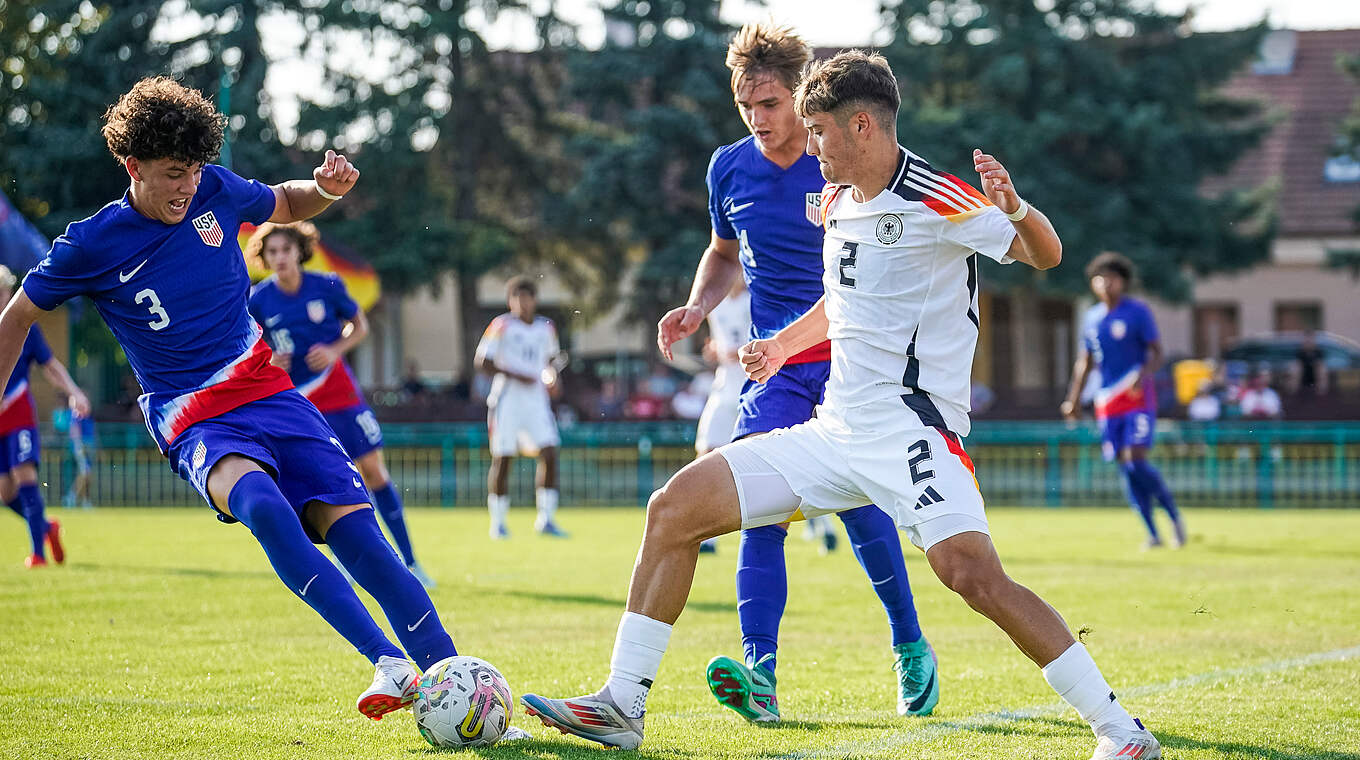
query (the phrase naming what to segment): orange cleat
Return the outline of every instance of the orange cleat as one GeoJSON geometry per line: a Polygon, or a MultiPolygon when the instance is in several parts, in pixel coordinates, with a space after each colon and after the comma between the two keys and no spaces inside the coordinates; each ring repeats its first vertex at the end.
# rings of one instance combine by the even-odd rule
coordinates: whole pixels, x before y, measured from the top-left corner
{"type": "Polygon", "coordinates": [[[64,549],[60,537],[60,523],[56,520],[49,520],[46,538],[54,562],[58,564],[64,563],[65,556],[64,549]]]}
{"type": "Polygon", "coordinates": [[[24,562],[25,567],[31,569],[35,569],[47,566],[46,560],[41,556],[34,554],[27,557],[24,562]]]}

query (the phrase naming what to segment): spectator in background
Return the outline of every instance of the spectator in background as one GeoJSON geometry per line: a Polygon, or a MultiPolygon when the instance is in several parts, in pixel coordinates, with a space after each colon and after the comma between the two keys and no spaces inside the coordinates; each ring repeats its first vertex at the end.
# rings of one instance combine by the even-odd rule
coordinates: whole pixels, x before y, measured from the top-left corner
{"type": "Polygon", "coordinates": [[[1277,392],[1269,386],[1270,376],[1269,371],[1258,371],[1251,378],[1246,389],[1242,393],[1239,401],[1242,417],[1249,419],[1278,419],[1282,417],[1282,406],[1280,398],[1277,392]]]}
{"type": "Polygon", "coordinates": [[[1293,378],[1295,383],[1294,392],[1299,394],[1322,395],[1326,393],[1327,375],[1323,352],[1317,344],[1315,331],[1310,329],[1305,334],[1302,342],[1296,354],[1296,365],[1294,369],[1293,378]]]}
{"type": "Polygon", "coordinates": [[[1222,405],[1219,399],[1214,393],[1213,381],[1206,380],[1200,384],[1196,395],[1187,406],[1187,415],[1190,420],[1200,422],[1218,421],[1222,413],[1222,405]]]}
{"type": "Polygon", "coordinates": [[[407,362],[405,374],[402,380],[402,389],[409,398],[414,399],[422,398],[428,390],[428,386],[422,378],[417,361],[413,359],[407,362]]]}
{"type": "Polygon", "coordinates": [[[612,379],[604,379],[601,384],[599,397],[597,403],[595,416],[597,420],[614,420],[622,418],[624,414],[625,401],[618,382],[612,379]]]}

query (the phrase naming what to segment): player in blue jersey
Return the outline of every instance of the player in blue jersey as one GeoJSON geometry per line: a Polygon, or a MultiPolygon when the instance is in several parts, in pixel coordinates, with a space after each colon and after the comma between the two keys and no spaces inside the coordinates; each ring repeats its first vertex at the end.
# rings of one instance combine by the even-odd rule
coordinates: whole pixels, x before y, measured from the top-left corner
{"type": "Polygon", "coordinates": [[[1105,459],[1120,463],[1130,504],[1142,519],[1148,533],[1147,549],[1163,545],[1153,517],[1154,500],[1160,503],[1173,522],[1174,546],[1181,547],[1186,541],[1184,522],[1161,472],[1145,458],[1153,443],[1157,399],[1152,380],[1163,359],[1158,332],[1151,310],[1142,301],[1126,296],[1135,272],[1130,261],[1118,253],[1106,252],[1093,259],[1086,272],[1092,290],[1099,302],[1088,309],[1083,322],[1083,350],[1075,363],[1071,386],[1060,412],[1070,420],[1078,419],[1080,394],[1092,369],[1099,370],[1100,387],[1095,400],[1095,414],[1101,428],[1105,459]]]}
{"type": "MultiPolygon", "coordinates": [[[[750,23],[738,32],[726,54],[737,108],[751,136],[715,150],[707,173],[712,239],[700,261],[688,303],[667,313],[658,325],[658,345],[669,359],[673,343],[691,334],[722,299],[736,277],[743,275],[750,291],[752,339],[768,338],[807,312],[823,296],[823,233],[819,206],[824,182],[817,159],[804,152],[806,134],[794,111],[792,91],[811,51],[790,29],[750,23]]],[[[788,523],[746,529],[741,532],[736,583],[745,662],[721,655],[708,664],[708,682],[717,701],[753,721],[779,720],[775,673],[778,632],[788,595],[784,548],[788,523]]],[[[872,505],[839,513],[851,545],[889,616],[900,714],[928,715],[938,701],[939,687],[932,649],[920,630],[894,519],[872,505]]],[[[745,382],[733,441],[808,421],[823,397],[830,370],[830,343],[825,341],[796,356],[768,383],[745,382]]]]}
{"type": "Polygon", "coordinates": [[[213,162],[221,147],[225,118],[199,93],[162,76],[138,82],[107,111],[102,135],[131,180],[128,192],[87,219],[71,224],[27,277],[0,317],[0,372],[9,372],[21,355],[27,330],[42,312],[80,295],[89,297],[126,354],[144,392],[139,400],[150,432],[175,472],[195,486],[223,522],[241,522],[251,531],[283,583],[376,666],[372,684],[358,699],[359,712],[374,719],[411,704],[418,673],[407,654],[422,668],[457,653],[426,592],[393,551],[378,526],[357,469],[315,407],[294,390],[286,372],[270,363],[271,352],[247,310],[248,274],[235,236],[240,223],[295,222],[317,215],[353,188],[360,172],[331,150],[311,178],[271,186],[243,179],[213,162]],[[353,577],[381,606],[406,653],[387,638],[338,570],[312,543],[324,542],[353,577]]]}
{"type": "MultiPolygon", "coordinates": [[[[66,393],[71,407],[79,413],[89,415],[89,403],[81,389],[75,384],[63,364],[54,357],[39,327],[34,324],[20,340],[18,357],[8,378],[0,405],[0,498],[28,524],[31,542],[31,553],[25,560],[25,566],[31,569],[46,566],[48,548],[56,563],[64,563],[65,555],[59,521],[47,519],[38,480],[40,445],[35,403],[29,390],[29,372],[33,363],[41,366],[49,382],[66,393]]],[[[6,267],[0,265],[0,302],[8,302],[16,282],[14,274],[6,267]]]]}
{"type": "Polygon", "coordinates": [[[250,239],[245,252],[274,273],[251,290],[249,313],[264,329],[265,338],[273,351],[274,363],[288,372],[297,390],[320,410],[347,453],[358,465],[362,479],[406,566],[429,589],[435,582],[417,563],[404,518],[402,501],[384,464],[382,430],[343,357],[369,334],[368,320],[337,275],[303,271],[302,264],[311,259],[319,237],[313,225],[305,222],[292,225],[263,224],[250,239]]]}
{"type": "Polygon", "coordinates": [[[68,408],[58,410],[59,422],[57,428],[66,432],[73,463],[76,469],[75,477],[64,498],[64,506],[69,507],[80,506],[87,509],[93,506],[91,499],[93,480],[94,457],[97,449],[97,438],[94,418],[89,414],[80,414],[68,408]]]}

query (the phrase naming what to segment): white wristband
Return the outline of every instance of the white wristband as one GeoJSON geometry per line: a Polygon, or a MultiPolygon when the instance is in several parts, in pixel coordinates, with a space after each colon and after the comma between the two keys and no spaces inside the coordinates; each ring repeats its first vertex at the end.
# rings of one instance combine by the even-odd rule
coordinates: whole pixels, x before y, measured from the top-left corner
{"type": "Polygon", "coordinates": [[[1009,213],[1003,212],[1010,221],[1015,222],[1019,222],[1025,218],[1029,210],[1029,205],[1024,199],[1020,199],[1020,205],[1015,212],[1009,213]]]}
{"type": "Polygon", "coordinates": [[[318,194],[324,198],[333,201],[340,200],[343,196],[330,193],[326,191],[317,183],[315,183],[316,187],[315,188],[318,194]]]}

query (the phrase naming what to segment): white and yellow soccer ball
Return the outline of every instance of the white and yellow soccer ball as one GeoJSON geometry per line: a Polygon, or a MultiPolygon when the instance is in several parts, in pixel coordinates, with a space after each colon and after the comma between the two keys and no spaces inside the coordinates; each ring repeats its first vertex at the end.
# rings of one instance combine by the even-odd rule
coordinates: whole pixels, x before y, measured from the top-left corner
{"type": "Polygon", "coordinates": [[[489,746],[499,740],[509,728],[513,707],[513,700],[509,684],[501,673],[488,662],[472,656],[454,656],[437,662],[425,671],[419,680],[412,708],[420,734],[435,748],[468,748],[489,746]]]}

